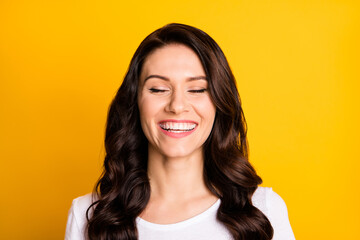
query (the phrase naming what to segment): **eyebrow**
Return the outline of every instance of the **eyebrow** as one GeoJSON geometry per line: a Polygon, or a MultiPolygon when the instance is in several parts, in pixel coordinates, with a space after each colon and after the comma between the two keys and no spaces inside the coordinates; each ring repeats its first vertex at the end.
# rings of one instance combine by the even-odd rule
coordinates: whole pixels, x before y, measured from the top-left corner
{"type": "MultiPolygon", "coordinates": [[[[146,82],[148,79],[153,78],[157,78],[161,79],[165,81],[170,81],[170,79],[164,76],[158,75],[149,75],[149,76],[145,78],[144,82],[146,82]]],[[[202,80],[206,80],[207,82],[207,78],[204,76],[194,76],[196,77],[191,77],[187,79],[187,81],[202,80]]]]}

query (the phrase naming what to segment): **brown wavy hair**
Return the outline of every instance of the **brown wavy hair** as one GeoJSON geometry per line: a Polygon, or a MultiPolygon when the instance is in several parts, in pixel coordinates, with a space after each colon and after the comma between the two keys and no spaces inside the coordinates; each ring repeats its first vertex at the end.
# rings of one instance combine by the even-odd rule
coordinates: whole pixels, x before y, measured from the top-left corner
{"type": "Polygon", "coordinates": [[[135,220],[145,208],[150,198],[150,186],[147,171],[147,148],[148,142],[141,128],[137,99],[139,79],[143,63],[147,56],[155,50],[173,43],[182,44],[192,49],[199,57],[208,79],[209,93],[216,108],[216,115],[212,132],[204,144],[204,177],[206,185],[212,193],[221,199],[221,204],[217,213],[218,220],[223,223],[236,240],[270,240],[273,235],[273,229],[267,217],[252,204],[252,195],[262,181],[248,161],[248,147],[246,135],[246,124],[234,77],[224,54],[216,42],[204,32],[191,26],[180,24],[168,24],[152,33],[144,39],[134,54],[123,82],[109,108],[106,130],[105,143],[106,154],[103,173],[95,188],[97,195],[97,200],[88,208],[87,217],[93,208],[92,217],[88,217],[87,234],[88,239],[107,239],[132,240],[139,239],[135,220]]]}

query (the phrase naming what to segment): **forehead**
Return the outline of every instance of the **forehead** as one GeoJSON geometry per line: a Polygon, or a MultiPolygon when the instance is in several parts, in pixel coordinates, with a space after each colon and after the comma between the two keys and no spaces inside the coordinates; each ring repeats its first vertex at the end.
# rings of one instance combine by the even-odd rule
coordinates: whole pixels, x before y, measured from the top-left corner
{"type": "Polygon", "coordinates": [[[168,77],[181,74],[187,77],[192,77],[195,75],[201,75],[206,76],[201,62],[199,58],[195,52],[190,48],[184,45],[180,44],[170,44],[155,50],[146,58],[143,65],[141,74],[141,78],[144,79],[148,75],[155,74],[164,75],[168,77]]]}

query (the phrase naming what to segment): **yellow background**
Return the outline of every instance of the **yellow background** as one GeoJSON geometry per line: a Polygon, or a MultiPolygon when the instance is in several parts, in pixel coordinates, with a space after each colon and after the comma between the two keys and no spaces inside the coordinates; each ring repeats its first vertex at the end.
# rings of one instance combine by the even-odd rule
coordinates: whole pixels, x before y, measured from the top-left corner
{"type": "Polygon", "coordinates": [[[307,0],[187,1],[68,1],[22,1],[0,0],[0,154],[1,166],[0,239],[63,239],[67,213],[73,198],[91,191],[100,173],[104,154],[103,140],[107,108],[121,82],[133,53],[143,38],[155,29],[171,22],[178,22],[196,26],[210,34],[224,50],[237,79],[249,128],[250,159],[264,180],[264,186],[270,186],[286,200],[292,226],[297,239],[360,239],[359,149],[360,121],[359,107],[360,5],[358,1],[330,0],[307,0]]]}

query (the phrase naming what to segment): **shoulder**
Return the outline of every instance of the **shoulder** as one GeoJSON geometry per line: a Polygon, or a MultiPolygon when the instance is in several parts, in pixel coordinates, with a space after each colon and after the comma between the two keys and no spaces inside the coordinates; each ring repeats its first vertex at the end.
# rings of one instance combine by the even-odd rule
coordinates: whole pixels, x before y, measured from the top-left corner
{"type": "Polygon", "coordinates": [[[96,201],[96,194],[90,193],[87,194],[76,198],[72,201],[72,205],[75,211],[76,209],[77,213],[81,213],[86,212],[89,206],[95,201],[96,201]]]}
{"type": "MultiPolygon", "coordinates": [[[[65,237],[66,240],[81,239],[85,239],[85,230],[87,222],[87,210],[91,204],[95,201],[96,201],[96,195],[90,193],[83,196],[76,198],[72,201],[72,204],[68,214],[68,218],[67,223],[65,237]]],[[[91,214],[91,211],[88,213],[91,214]]]]}
{"type": "Polygon", "coordinates": [[[266,215],[274,229],[274,240],[285,240],[295,239],[293,234],[289,220],[288,215],[287,207],[284,200],[275,192],[274,192],[272,188],[263,187],[259,187],[254,193],[252,198],[253,204],[256,207],[266,215]]]}
{"type": "Polygon", "coordinates": [[[286,209],[286,205],[283,199],[275,192],[274,192],[272,188],[266,187],[258,187],[256,191],[254,193],[252,197],[252,201],[254,206],[258,208],[267,215],[268,214],[274,210],[274,208],[286,209]]]}

